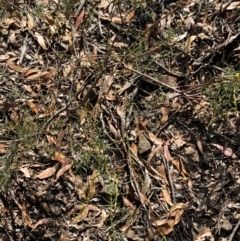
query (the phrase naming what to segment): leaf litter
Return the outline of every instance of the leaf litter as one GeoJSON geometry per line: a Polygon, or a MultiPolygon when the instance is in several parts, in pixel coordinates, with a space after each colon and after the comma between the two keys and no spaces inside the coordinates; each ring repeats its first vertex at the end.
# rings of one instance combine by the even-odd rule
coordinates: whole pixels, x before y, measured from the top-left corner
{"type": "Polygon", "coordinates": [[[239,40],[239,3],[230,1],[225,3],[215,1],[201,2],[178,1],[174,2],[162,1],[98,1],[84,1],[64,3],[60,1],[28,3],[20,0],[2,10],[8,13],[0,21],[0,38],[1,42],[0,67],[1,100],[0,104],[1,138],[0,144],[1,172],[1,218],[3,226],[0,234],[10,240],[176,240],[238,240],[239,232],[239,165],[238,100],[239,40]],[[232,82],[235,89],[229,92],[228,108],[221,104],[225,99],[222,88],[232,82]],[[216,107],[212,106],[215,94],[222,97],[216,107]],[[224,108],[224,115],[220,116],[220,108],[224,108]],[[230,77],[226,74],[231,66],[230,77]]]}

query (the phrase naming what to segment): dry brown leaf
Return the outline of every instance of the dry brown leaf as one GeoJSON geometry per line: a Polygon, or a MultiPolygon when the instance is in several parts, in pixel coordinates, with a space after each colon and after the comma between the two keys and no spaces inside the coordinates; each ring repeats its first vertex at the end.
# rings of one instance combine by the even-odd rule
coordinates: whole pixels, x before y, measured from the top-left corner
{"type": "Polygon", "coordinates": [[[143,194],[145,194],[149,192],[151,184],[151,178],[150,178],[148,170],[145,168],[144,179],[144,184],[141,191],[142,191],[143,194]]]}
{"type": "Polygon", "coordinates": [[[88,194],[89,198],[92,199],[96,192],[96,182],[98,182],[98,174],[96,170],[94,170],[92,175],[88,176],[88,185],[89,183],[88,194]]]}
{"type": "MultiPolygon", "coordinates": [[[[30,76],[39,72],[40,71],[36,68],[32,68],[34,69],[29,69],[24,73],[24,77],[26,77],[30,76]]],[[[40,76],[40,75],[39,74],[39,76],[40,76]]]]}
{"type": "Polygon", "coordinates": [[[51,158],[52,160],[57,161],[64,165],[68,163],[68,160],[64,154],[59,152],[55,152],[53,156],[51,158]]]}
{"type": "Polygon", "coordinates": [[[167,161],[170,161],[168,162],[172,161],[172,158],[170,153],[169,150],[167,143],[167,141],[164,146],[164,155],[167,161]]]}
{"type": "Polygon", "coordinates": [[[239,9],[240,7],[240,1],[235,2],[231,2],[228,6],[228,0],[227,2],[223,4],[221,3],[216,4],[216,8],[214,9],[219,10],[222,8],[223,9],[227,6],[226,10],[227,10],[239,9]]]}
{"type": "Polygon", "coordinates": [[[123,23],[122,18],[118,17],[113,17],[111,20],[112,23],[120,25],[123,23]]]}
{"type": "Polygon", "coordinates": [[[170,112],[169,109],[163,106],[161,108],[160,106],[160,111],[162,115],[160,120],[161,124],[165,124],[166,123],[168,119],[169,113],[170,112]]]}
{"type": "Polygon", "coordinates": [[[191,49],[191,46],[192,42],[198,37],[195,35],[190,36],[187,40],[186,39],[185,45],[187,49],[188,53],[191,49]]]}
{"type": "Polygon", "coordinates": [[[58,135],[56,143],[56,145],[59,149],[60,148],[65,134],[66,134],[65,130],[61,130],[59,134],[58,135]]]}
{"type": "Polygon", "coordinates": [[[55,70],[50,70],[52,71],[46,71],[41,74],[40,79],[44,81],[46,81],[50,79],[54,79],[52,78],[54,77],[56,73],[55,70]]]}
{"type": "Polygon", "coordinates": [[[178,147],[180,148],[184,146],[186,143],[183,139],[183,136],[181,135],[177,136],[178,137],[175,136],[174,138],[174,142],[177,146],[178,147]]]}
{"type": "Polygon", "coordinates": [[[0,55],[0,61],[5,61],[10,58],[10,55],[8,54],[3,54],[5,55],[0,55]]]}
{"type": "Polygon", "coordinates": [[[184,148],[185,152],[191,160],[196,161],[194,162],[199,162],[200,158],[199,160],[199,155],[197,150],[196,149],[194,144],[188,144],[188,146],[184,148]]]}
{"type": "Polygon", "coordinates": [[[34,113],[38,115],[39,113],[37,106],[35,105],[36,104],[31,101],[28,101],[28,104],[30,108],[31,108],[34,113]]]}
{"type": "Polygon", "coordinates": [[[133,223],[131,222],[126,224],[120,228],[119,229],[120,231],[124,233],[125,232],[131,227],[133,223]]]}
{"type": "Polygon", "coordinates": [[[69,239],[67,239],[65,234],[63,233],[61,233],[60,240],[61,241],[67,241],[69,239]]]}
{"type": "Polygon", "coordinates": [[[51,26],[55,25],[55,21],[52,17],[51,15],[45,15],[46,19],[50,26],[51,24],[51,26]]]}
{"type": "Polygon", "coordinates": [[[53,222],[54,221],[50,218],[42,218],[44,219],[40,219],[34,226],[33,229],[35,229],[39,226],[47,226],[53,222]]]}
{"type": "Polygon", "coordinates": [[[57,179],[61,176],[72,167],[72,164],[68,164],[66,165],[65,165],[58,171],[56,175],[56,179],[57,179]]]}
{"type": "Polygon", "coordinates": [[[43,37],[40,33],[36,32],[35,33],[35,37],[36,37],[38,42],[42,49],[47,50],[47,48],[43,37]]]}
{"type": "Polygon", "coordinates": [[[37,175],[36,174],[35,179],[37,178],[39,179],[43,179],[51,177],[56,171],[57,169],[57,165],[54,166],[49,168],[48,168],[41,172],[37,175]]]}
{"type": "Polygon", "coordinates": [[[157,229],[159,234],[162,235],[166,235],[170,234],[173,230],[174,224],[174,219],[169,219],[166,221],[167,222],[158,227],[158,229],[157,229]]]}
{"type": "Polygon", "coordinates": [[[166,189],[162,190],[162,193],[165,201],[171,206],[173,206],[172,199],[171,201],[171,196],[166,187],[164,188],[166,189]]]}
{"type": "Polygon", "coordinates": [[[102,228],[103,225],[108,216],[105,210],[103,209],[102,208],[101,217],[99,223],[95,225],[97,228],[102,228]]]}
{"type": "Polygon", "coordinates": [[[49,135],[46,135],[47,140],[49,144],[54,144],[55,146],[56,142],[56,141],[54,137],[49,135]]]}
{"type": "MultiPolygon", "coordinates": [[[[22,67],[18,65],[14,62],[13,61],[12,57],[11,60],[10,58],[7,62],[7,66],[8,65],[10,69],[11,67],[11,69],[21,73],[25,73],[27,70],[27,68],[22,67]]],[[[14,60],[16,59],[15,57],[14,60]]]]}
{"type": "Polygon", "coordinates": [[[23,173],[25,177],[30,178],[32,175],[32,171],[28,169],[30,168],[26,167],[20,167],[19,170],[23,173]]]}
{"type": "Polygon", "coordinates": [[[27,16],[28,22],[27,23],[29,31],[30,30],[32,30],[34,26],[34,21],[32,16],[28,13],[27,16]]]}
{"type": "Polygon", "coordinates": [[[149,132],[149,137],[152,142],[157,145],[161,145],[161,147],[163,143],[164,143],[162,139],[157,137],[153,134],[149,132]]]}
{"type": "Polygon", "coordinates": [[[80,25],[83,20],[83,18],[85,13],[84,9],[83,9],[77,18],[76,21],[75,25],[74,26],[76,31],[78,29],[80,25]]]}
{"type": "Polygon", "coordinates": [[[111,0],[103,0],[96,6],[100,9],[106,9],[109,5],[111,2],[111,0]]]}
{"type": "Polygon", "coordinates": [[[138,150],[137,145],[134,143],[132,143],[131,146],[131,148],[130,148],[133,154],[137,157],[138,153],[137,155],[138,150]]]}
{"type": "Polygon", "coordinates": [[[29,217],[28,217],[25,203],[24,201],[21,207],[22,214],[24,222],[27,226],[33,229],[34,229],[34,225],[31,225],[33,224],[29,221],[29,217]]]}
{"type": "Polygon", "coordinates": [[[63,75],[66,79],[67,78],[71,75],[74,68],[76,64],[76,60],[75,59],[69,63],[64,67],[63,71],[63,75]]]}
{"type": "Polygon", "coordinates": [[[9,37],[10,42],[16,47],[19,47],[19,44],[16,38],[15,32],[13,32],[9,37]]]}
{"type": "Polygon", "coordinates": [[[128,13],[126,17],[124,22],[127,23],[130,21],[132,21],[130,20],[134,17],[136,9],[133,9],[132,11],[128,13]]]}
{"type": "Polygon", "coordinates": [[[218,144],[211,144],[214,146],[222,152],[225,156],[230,157],[234,159],[238,158],[237,157],[236,155],[231,148],[227,148],[222,146],[218,144]]]}
{"type": "Polygon", "coordinates": [[[189,203],[188,202],[186,203],[178,202],[180,203],[177,203],[172,207],[171,208],[169,211],[170,216],[171,215],[174,214],[175,211],[179,209],[183,209],[183,210],[187,208],[189,203]]]}
{"type": "Polygon", "coordinates": [[[199,231],[199,234],[195,237],[197,238],[193,240],[195,241],[201,241],[205,240],[214,241],[214,238],[209,228],[203,226],[199,231]]]}
{"type": "Polygon", "coordinates": [[[161,219],[157,220],[153,220],[152,222],[152,225],[155,227],[161,226],[167,223],[167,219],[161,219]]]}
{"type": "Polygon", "coordinates": [[[88,215],[89,211],[96,211],[101,212],[101,210],[95,206],[93,205],[79,204],[81,205],[77,205],[74,209],[74,212],[78,210],[80,211],[78,215],[72,219],[72,223],[75,223],[76,224],[85,219],[88,215]]]}
{"type": "Polygon", "coordinates": [[[134,210],[135,209],[134,205],[127,199],[128,198],[122,197],[124,205],[127,207],[129,207],[134,210]]]}

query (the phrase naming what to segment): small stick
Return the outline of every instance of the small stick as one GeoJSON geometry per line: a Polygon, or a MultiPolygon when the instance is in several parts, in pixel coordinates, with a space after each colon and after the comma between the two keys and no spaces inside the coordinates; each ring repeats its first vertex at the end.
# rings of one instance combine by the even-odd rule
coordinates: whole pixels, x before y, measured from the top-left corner
{"type": "Polygon", "coordinates": [[[238,222],[235,227],[231,234],[227,240],[228,241],[232,241],[233,238],[240,225],[240,220],[239,218],[238,222]]]}

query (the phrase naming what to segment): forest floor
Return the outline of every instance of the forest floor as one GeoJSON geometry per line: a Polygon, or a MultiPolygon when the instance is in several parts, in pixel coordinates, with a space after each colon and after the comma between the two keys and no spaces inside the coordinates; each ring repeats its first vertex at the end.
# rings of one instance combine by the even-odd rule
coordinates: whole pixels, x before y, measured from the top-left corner
{"type": "Polygon", "coordinates": [[[240,2],[209,0],[204,1],[192,0],[166,1],[126,0],[69,0],[1,0],[0,5],[0,178],[0,240],[9,241],[23,240],[76,241],[100,240],[161,241],[238,241],[240,234],[240,119],[239,115],[240,101],[240,2]]]}

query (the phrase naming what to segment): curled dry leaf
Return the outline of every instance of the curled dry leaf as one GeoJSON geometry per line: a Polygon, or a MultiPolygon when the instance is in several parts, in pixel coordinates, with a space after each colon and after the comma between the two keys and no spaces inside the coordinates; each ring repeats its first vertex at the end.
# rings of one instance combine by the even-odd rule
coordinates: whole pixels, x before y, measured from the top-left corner
{"type": "Polygon", "coordinates": [[[14,61],[16,59],[15,57],[13,61],[13,59],[9,59],[7,62],[7,64],[11,69],[21,73],[25,73],[27,70],[27,68],[22,67],[16,64],[14,61]]]}
{"type": "Polygon", "coordinates": [[[65,165],[58,171],[56,175],[56,179],[57,179],[61,176],[72,167],[72,164],[68,164],[66,165],[65,165]]]}
{"type": "Polygon", "coordinates": [[[108,216],[105,210],[103,209],[102,208],[101,217],[99,223],[95,225],[97,228],[101,228],[103,225],[108,216]]]}
{"type": "Polygon", "coordinates": [[[74,209],[74,211],[75,211],[79,210],[80,212],[77,216],[72,219],[72,223],[75,223],[76,224],[85,219],[88,215],[89,211],[95,211],[99,212],[94,216],[100,215],[98,214],[101,213],[101,210],[97,207],[93,205],[79,204],[81,205],[77,205],[74,209]]]}
{"type": "Polygon", "coordinates": [[[32,175],[32,171],[28,169],[30,168],[27,167],[20,167],[20,169],[19,170],[23,173],[25,177],[30,178],[32,175]]]}
{"type": "Polygon", "coordinates": [[[47,50],[47,48],[43,37],[40,33],[36,32],[35,33],[35,37],[37,38],[37,42],[38,42],[42,49],[47,50]]]}
{"type": "Polygon", "coordinates": [[[170,161],[168,162],[172,161],[172,158],[170,153],[169,150],[167,143],[165,143],[164,148],[164,155],[167,161],[170,161]]]}
{"type": "Polygon", "coordinates": [[[55,173],[57,169],[57,165],[54,166],[49,168],[48,168],[45,170],[41,172],[37,175],[34,177],[40,179],[44,179],[50,177],[55,173]]]}
{"type": "Polygon", "coordinates": [[[209,228],[205,227],[202,227],[200,230],[198,235],[197,235],[195,240],[193,241],[201,241],[205,240],[214,241],[214,238],[209,228]]]}
{"type": "Polygon", "coordinates": [[[238,158],[237,157],[236,155],[231,148],[226,148],[218,144],[211,144],[214,146],[222,152],[225,156],[230,157],[234,159],[238,158]]]}
{"type": "Polygon", "coordinates": [[[34,226],[30,221],[28,216],[25,202],[24,201],[21,207],[20,203],[18,206],[21,208],[23,219],[24,221],[27,226],[33,229],[34,227],[34,226]]]}
{"type": "Polygon", "coordinates": [[[152,142],[157,145],[162,145],[164,143],[163,140],[155,136],[154,134],[150,133],[149,132],[149,137],[152,142]]]}
{"type": "Polygon", "coordinates": [[[185,45],[187,49],[188,53],[191,49],[191,46],[192,42],[198,37],[196,35],[192,35],[194,36],[191,36],[186,40],[185,45]]]}
{"type": "Polygon", "coordinates": [[[36,105],[36,104],[31,101],[28,101],[28,104],[29,106],[36,115],[40,114],[39,113],[38,109],[36,105]]]}
{"type": "Polygon", "coordinates": [[[47,226],[53,222],[54,221],[50,218],[42,218],[44,219],[40,219],[34,226],[33,229],[35,229],[39,226],[47,226]]]}
{"type": "Polygon", "coordinates": [[[169,113],[170,112],[169,109],[163,106],[160,108],[160,111],[162,115],[161,119],[160,120],[161,124],[165,124],[166,123],[168,119],[169,113]]]}
{"type": "Polygon", "coordinates": [[[134,205],[127,199],[128,198],[122,197],[124,205],[127,207],[129,207],[134,210],[135,209],[134,205]]]}
{"type": "Polygon", "coordinates": [[[29,31],[30,30],[32,30],[34,26],[34,21],[32,16],[28,13],[27,16],[28,22],[27,23],[29,31]]]}
{"type": "Polygon", "coordinates": [[[51,158],[52,160],[57,161],[64,165],[65,163],[66,165],[68,161],[66,157],[63,153],[57,152],[55,152],[53,156],[51,158]]]}
{"type": "Polygon", "coordinates": [[[83,18],[85,13],[84,8],[79,15],[76,20],[75,27],[74,25],[75,29],[76,30],[77,30],[83,20],[83,18]]]}
{"type": "Polygon", "coordinates": [[[189,145],[184,148],[185,152],[191,160],[196,161],[194,162],[199,162],[200,158],[199,160],[199,154],[197,150],[196,149],[195,145],[193,144],[187,144],[189,145]]]}
{"type": "Polygon", "coordinates": [[[162,192],[164,200],[171,206],[173,206],[173,203],[172,203],[170,194],[166,188],[165,186],[165,188],[162,192]]]}

